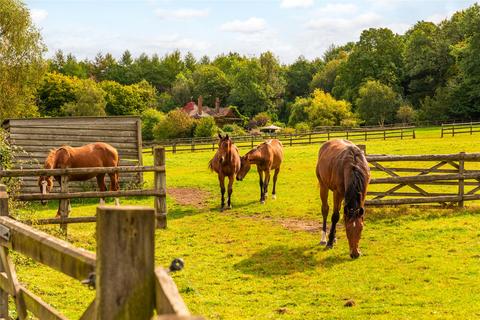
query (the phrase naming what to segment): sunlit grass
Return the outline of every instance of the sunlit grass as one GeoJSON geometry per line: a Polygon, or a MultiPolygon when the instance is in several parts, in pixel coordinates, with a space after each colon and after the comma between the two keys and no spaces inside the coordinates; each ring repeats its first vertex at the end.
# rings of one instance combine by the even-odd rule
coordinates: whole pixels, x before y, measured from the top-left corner
{"type": "MultiPolygon", "coordinates": [[[[319,144],[285,148],[285,160],[278,179],[277,200],[268,199],[265,205],[259,204],[258,176],[254,167],[243,182],[234,182],[233,210],[222,213],[218,211],[220,201],[217,177],[206,168],[214,152],[167,154],[167,187],[182,187],[199,188],[212,194],[204,209],[180,206],[168,198],[168,229],[156,231],[156,262],[165,266],[175,257],[182,257],[186,263],[186,269],[173,275],[181,293],[192,312],[210,319],[472,319],[480,317],[480,249],[479,208],[471,204],[467,210],[412,208],[367,209],[366,225],[360,245],[364,256],[351,261],[343,228],[339,229],[337,246],[328,252],[319,246],[320,234],[288,230],[281,225],[282,219],[298,219],[321,223],[319,193],[314,172],[319,144]],[[348,298],[357,302],[355,307],[343,307],[348,298]]],[[[76,281],[26,259],[16,258],[20,278],[28,287],[71,318],[78,318],[94,297],[94,292],[82,286],[76,281]]],[[[368,154],[424,154],[468,152],[480,152],[480,148],[474,143],[476,136],[463,136],[440,138],[440,130],[422,129],[417,131],[417,139],[365,141],[368,154]]],[[[95,224],[69,225],[68,240],[80,247],[95,251],[95,224]]],[[[72,216],[87,216],[95,213],[96,201],[74,202],[72,216]]],[[[22,217],[54,217],[57,204],[52,202],[47,208],[34,206],[33,213],[21,213],[22,217]]],[[[154,205],[151,198],[123,200],[123,204],[154,205]]],[[[60,237],[57,225],[40,228],[60,237]]],[[[152,164],[151,155],[145,155],[145,164],[152,164]]],[[[151,184],[152,175],[145,175],[146,184],[151,184]]]]}

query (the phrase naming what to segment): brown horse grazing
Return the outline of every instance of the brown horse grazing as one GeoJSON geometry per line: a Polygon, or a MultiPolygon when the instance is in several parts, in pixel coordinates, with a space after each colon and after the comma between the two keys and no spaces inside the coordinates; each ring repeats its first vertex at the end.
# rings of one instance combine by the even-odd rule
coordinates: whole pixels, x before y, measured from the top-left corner
{"type": "MultiPolygon", "coordinates": [[[[51,150],[45,161],[44,168],[49,169],[82,168],[83,167],[115,167],[119,165],[119,157],[116,149],[105,143],[98,142],[78,147],[63,146],[59,148],[51,150]]],[[[68,178],[69,181],[84,181],[96,177],[100,191],[106,191],[105,174],[100,174],[95,173],[91,174],[71,175],[68,178]]],[[[53,180],[51,176],[40,176],[38,182],[42,194],[50,193],[53,188],[53,180]]],[[[118,173],[109,173],[110,181],[110,190],[115,191],[119,190],[119,180],[118,173]]],[[[61,185],[61,176],[54,177],[61,185]]],[[[104,203],[104,199],[100,199],[100,203],[104,203]]],[[[115,199],[115,203],[118,205],[118,199],[115,199]]],[[[42,204],[46,205],[46,201],[42,201],[42,204]]],[[[58,211],[57,216],[60,215],[58,211]]]]}
{"type": "Polygon", "coordinates": [[[283,145],[278,139],[270,139],[257,146],[256,148],[250,151],[241,158],[241,167],[239,172],[237,175],[237,180],[241,181],[246,175],[250,169],[252,163],[257,166],[257,170],[259,174],[260,190],[260,202],[264,203],[268,193],[268,186],[270,179],[270,171],[275,170],[273,178],[272,200],[276,198],[276,184],[277,178],[283,158],[283,145]]]}
{"type": "Polygon", "coordinates": [[[367,188],[370,178],[370,170],[366,159],[363,153],[359,148],[349,141],[345,140],[332,140],[325,143],[320,149],[316,169],[316,173],[320,186],[320,196],[322,203],[323,229],[321,244],[326,244],[328,248],[332,248],[335,240],[336,224],[339,220],[339,211],[343,200],[345,199],[344,206],[344,219],[347,237],[349,242],[350,254],[351,258],[358,258],[360,254],[359,247],[359,242],[363,228],[364,212],[365,214],[364,205],[367,188]],[[333,197],[334,205],[332,219],[332,223],[327,242],[326,241],[326,222],[328,215],[329,208],[328,203],[328,190],[333,190],[333,197]]]}
{"type": "Polygon", "coordinates": [[[240,157],[238,149],[233,143],[227,134],[224,138],[219,134],[220,141],[218,149],[214,156],[209,163],[209,168],[217,173],[221,190],[221,211],[225,210],[225,200],[224,196],[225,192],[225,177],[228,177],[229,181],[228,186],[228,196],[227,209],[231,209],[231,195],[233,191],[233,183],[235,179],[235,176],[238,172],[240,168],[240,157]]]}

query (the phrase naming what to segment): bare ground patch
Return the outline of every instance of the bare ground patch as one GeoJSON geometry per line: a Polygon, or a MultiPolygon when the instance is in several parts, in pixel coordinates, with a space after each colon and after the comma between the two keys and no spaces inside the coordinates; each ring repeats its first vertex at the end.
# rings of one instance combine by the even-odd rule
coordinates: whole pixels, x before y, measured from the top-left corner
{"type": "Polygon", "coordinates": [[[192,206],[199,209],[205,209],[208,205],[208,200],[210,197],[210,193],[206,191],[194,188],[167,188],[167,194],[173,198],[177,203],[181,205],[192,206]]]}

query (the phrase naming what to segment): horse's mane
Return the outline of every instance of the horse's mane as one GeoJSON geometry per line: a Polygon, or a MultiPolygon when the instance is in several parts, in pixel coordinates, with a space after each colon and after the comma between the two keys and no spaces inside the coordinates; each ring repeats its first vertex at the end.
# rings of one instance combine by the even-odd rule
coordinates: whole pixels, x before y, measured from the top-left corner
{"type": "Polygon", "coordinates": [[[55,159],[56,153],[59,149],[51,149],[46,159],[44,165],[46,169],[48,165],[49,166],[52,168],[55,168],[56,162],[56,157],[55,159]]]}
{"type": "Polygon", "coordinates": [[[346,207],[351,208],[359,208],[361,205],[362,195],[364,195],[366,190],[368,175],[368,166],[366,166],[363,160],[364,158],[362,151],[356,147],[350,147],[349,150],[350,155],[352,158],[351,168],[352,168],[349,181],[349,185],[346,187],[345,198],[345,203],[346,207]]]}

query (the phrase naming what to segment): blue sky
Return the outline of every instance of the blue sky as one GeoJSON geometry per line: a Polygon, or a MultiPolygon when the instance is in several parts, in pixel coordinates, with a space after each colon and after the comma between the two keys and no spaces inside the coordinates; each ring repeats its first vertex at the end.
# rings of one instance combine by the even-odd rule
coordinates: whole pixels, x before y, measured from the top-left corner
{"type": "Polygon", "coordinates": [[[59,49],[81,58],[92,58],[99,52],[109,52],[118,57],[128,48],[135,57],[143,52],[162,55],[177,49],[184,53],[191,51],[198,58],[206,54],[212,57],[219,54],[234,51],[253,56],[270,49],[285,63],[290,63],[300,55],[310,58],[320,57],[330,44],[343,44],[349,41],[356,41],[363,29],[371,27],[387,27],[398,33],[403,33],[417,21],[422,20],[438,22],[452,15],[455,11],[467,8],[475,2],[463,0],[372,0],[350,1],[315,0],[222,0],[198,1],[150,0],[141,1],[125,0],[54,0],[44,1],[27,0],[26,4],[31,11],[34,22],[40,29],[44,40],[49,50],[48,57],[59,49]]]}

